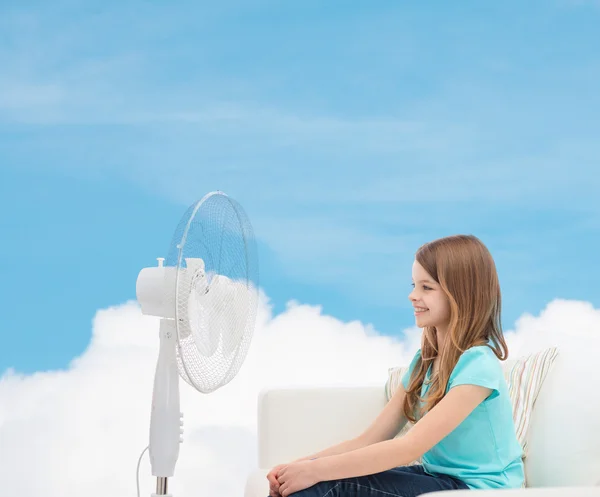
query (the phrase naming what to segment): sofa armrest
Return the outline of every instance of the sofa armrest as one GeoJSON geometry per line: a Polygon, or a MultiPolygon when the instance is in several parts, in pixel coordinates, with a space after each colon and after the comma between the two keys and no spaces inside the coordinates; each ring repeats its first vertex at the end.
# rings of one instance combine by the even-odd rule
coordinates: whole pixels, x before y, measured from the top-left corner
{"type": "Polygon", "coordinates": [[[346,387],[286,388],[263,390],[258,397],[258,464],[260,469],[269,469],[277,464],[288,462],[311,454],[343,441],[360,435],[371,423],[385,405],[385,394],[383,386],[346,387]]]}

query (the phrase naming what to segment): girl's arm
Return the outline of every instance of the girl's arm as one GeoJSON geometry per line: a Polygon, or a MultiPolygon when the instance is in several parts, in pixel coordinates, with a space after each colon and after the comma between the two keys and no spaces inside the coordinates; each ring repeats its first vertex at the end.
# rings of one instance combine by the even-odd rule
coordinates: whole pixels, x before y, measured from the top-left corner
{"type": "Polygon", "coordinates": [[[451,389],[446,396],[411,429],[406,435],[401,438],[381,441],[346,453],[320,458],[313,462],[320,481],[325,481],[374,474],[408,464],[421,456],[450,433],[484,400],[489,396],[492,390],[481,386],[473,385],[461,385],[451,389]]]}
{"type": "Polygon", "coordinates": [[[292,462],[298,462],[303,461],[312,460],[324,457],[332,456],[349,452],[362,448],[366,446],[363,442],[361,436],[348,440],[344,441],[340,443],[329,447],[321,451],[311,455],[298,459],[292,462]]]}

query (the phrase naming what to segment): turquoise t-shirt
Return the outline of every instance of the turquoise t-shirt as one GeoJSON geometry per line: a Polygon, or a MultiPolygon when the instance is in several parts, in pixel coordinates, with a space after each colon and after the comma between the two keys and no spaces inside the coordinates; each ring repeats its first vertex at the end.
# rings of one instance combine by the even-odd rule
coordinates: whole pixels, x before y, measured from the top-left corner
{"type": "MultiPolygon", "coordinates": [[[[464,421],[442,440],[423,455],[422,462],[425,471],[431,474],[445,474],[460,479],[472,489],[520,488],[524,483],[524,470],[522,458],[522,448],[516,436],[512,413],[512,407],[507,386],[499,360],[488,346],[476,346],[464,351],[451,374],[446,392],[455,386],[467,384],[483,386],[492,389],[490,396],[475,408],[464,421]]],[[[410,376],[422,351],[418,350],[402,380],[403,386],[407,388],[410,376]]],[[[429,387],[428,382],[424,381],[421,394],[424,398],[429,387]]],[[[427,371],[426,380],[430,378],[430,371],[427,371]]]]}

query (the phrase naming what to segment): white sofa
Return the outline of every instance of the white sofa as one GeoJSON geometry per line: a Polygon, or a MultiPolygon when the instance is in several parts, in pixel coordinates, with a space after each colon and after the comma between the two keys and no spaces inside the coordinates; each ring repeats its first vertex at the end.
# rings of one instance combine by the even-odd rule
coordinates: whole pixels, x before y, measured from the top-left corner
{"type": "MultiPolygon", "coordinates": [[[[508,496],[547,497],[600,497],[600,413],[593,411],[599,404],[600,389],[592,388],[600,383],[597,379],[582,377],[575,361],[566,361],[564,355],[559,355],[545,382],[532,412],[528,451],[525,463],[528,488],[514,491],[490,491],[508,496]],[[585,402],[585,396],[593,398],[593,402],[585,402]]],[[[258,468],[247,477],[244,497],[267,497],[269,492],[266,474],[273,466],[305,456],[358,435],[370,424],[386,403],[384,385],[344,386],[269,389],[261,392],[258,399],[258,468]]],[[[453,496],[471,495],[470,491],[454,491],[453,496]]]]}

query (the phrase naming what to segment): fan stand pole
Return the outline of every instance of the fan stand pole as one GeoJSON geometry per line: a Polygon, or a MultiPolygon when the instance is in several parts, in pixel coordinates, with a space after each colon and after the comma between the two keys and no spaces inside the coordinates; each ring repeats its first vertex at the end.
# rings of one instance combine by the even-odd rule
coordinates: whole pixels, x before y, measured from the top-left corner
{"type": "Polygon", "coordinates": [[[158,496],[165,496],[169,495],[168,492],[168,478],[166,477],[157,477],[156,494],[153,495],[158,496]]]}
{"type": "Polygon", "coordinates": [[[179,445],[182,441],[183,421],[180,409],[179,375],[177,367],[176,350],[177,333],[175,321],[171,319],[161,319],[159,332],[160,340],[160,349],[156,367],[151,412],[149,453],[152,470],[152,474],[157,477],[156,493],[152,497],[164,496],[173,497],[167,491],[167,478],[173,476],[179,453],[179,445]]]}

